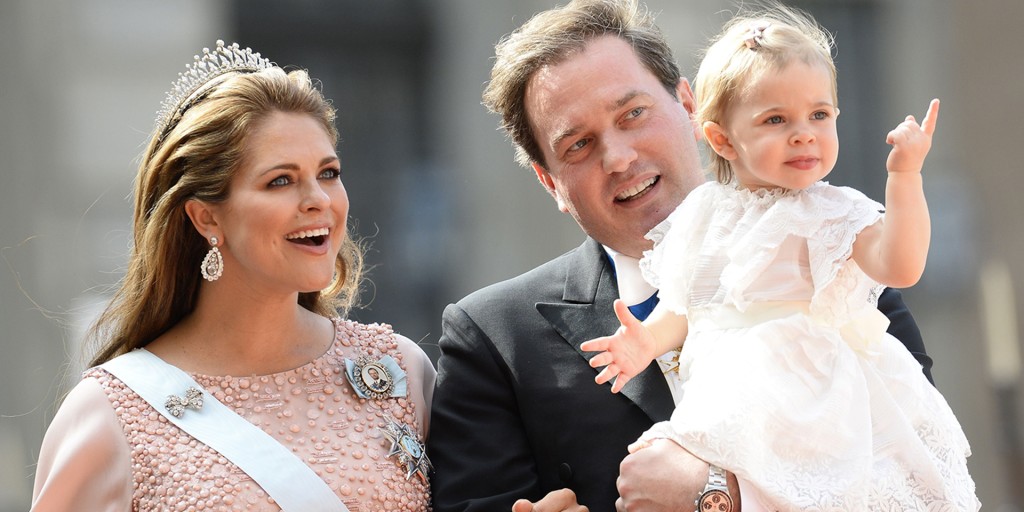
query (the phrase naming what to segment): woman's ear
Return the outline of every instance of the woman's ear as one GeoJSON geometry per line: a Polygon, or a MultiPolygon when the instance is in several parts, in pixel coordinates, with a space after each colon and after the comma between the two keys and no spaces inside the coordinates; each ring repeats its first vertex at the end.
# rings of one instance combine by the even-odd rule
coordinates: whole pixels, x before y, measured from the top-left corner
{"type": "Polygon", "coordinates": [[[714,151],[723,158],[730,161],[737,158],[737,153],[724,129],[718,123],[710,121],[705,121],[702,126],[705,140],[714,151]]]}
{"type": "Polygon", "coordinates": [[[212,207],[208,204],[202,201],[195,199],[190,199],[185,202],[184,207],[187,215],[195,228],[202,237],[208,240],[212,236],[216,236],[219,240],[223,241],[224,239],[212,207]]]}

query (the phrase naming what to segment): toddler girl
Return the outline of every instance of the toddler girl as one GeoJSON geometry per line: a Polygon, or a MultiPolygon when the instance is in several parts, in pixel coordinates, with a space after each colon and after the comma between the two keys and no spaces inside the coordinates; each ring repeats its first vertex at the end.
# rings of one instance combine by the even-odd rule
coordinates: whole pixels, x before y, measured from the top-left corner
{"type": "Polygon", "coordinates": [[[831,56],[832,38],[805,13],[776,6],[763,13],[731,19],[707,51],[696,78],[697,120],[710,147],[717,180],[697,187],[673,213],[647,236],[656,243],[640,263],[646,279],[659,289],[660,304],[646,321],[637,321],[620,300],[614,306],[622,326],[614,335],[589,341],[581,348],[597,352],[590,365],[605,367],[596,378],[599,384],[615,379],[612,390],[617,392],[655,357],[681,345],[680,370],[685,384],[671,421],[658,423],[630,448],[634,451],[655,438],[670,438],[701,459],[734,472],[744,488],[744,509],[788,510],[976,510],[979,506],[966,465],[969,445],[953,413],[900,342],[886,333],[887,320],[875,307],[883,286],[906,287],[916,283],[924,268],[930,235],[929,216],[923,193],[921,171],[936,126],[939,104],[934,100],[920,126],[911,115],[888,135],[889,153],[885,208],[857,191],[820,181],[832,170],[838,155],[836,71],[831,56]]]}

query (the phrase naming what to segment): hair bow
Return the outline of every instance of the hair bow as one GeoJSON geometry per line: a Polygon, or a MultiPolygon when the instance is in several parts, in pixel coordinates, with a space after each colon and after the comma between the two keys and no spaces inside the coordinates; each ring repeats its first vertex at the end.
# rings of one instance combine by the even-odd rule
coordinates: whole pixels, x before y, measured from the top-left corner
{"type": "Polygon", "coordinates": [[[761,46],[764,40],[764,31],[768,29],[770,25],[768,22],[763,24],[752,27],[748,33],[744,41],[747,48],[753,50],[761,46]]]}

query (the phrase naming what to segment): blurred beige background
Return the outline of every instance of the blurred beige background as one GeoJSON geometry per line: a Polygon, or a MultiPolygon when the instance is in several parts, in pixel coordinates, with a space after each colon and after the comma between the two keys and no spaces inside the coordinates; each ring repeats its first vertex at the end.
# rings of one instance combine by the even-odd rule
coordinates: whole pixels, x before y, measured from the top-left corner
{"type": "MultiPolygon", "coordinates": [[[[512,150],[479,100],[497,40],[536,12],[561,0],[305,0],[292,2],[183,0],[3,0],[0,11],[0,400],[0,511],[27,510],[39,443],[60,397],[77,381],[82,362],[81,334],[121,273],[128,247],[131,209],[130,193],[136,162],[166,89],[193,55],[219,38],[253,47],[280,64],[307,67],[339,108],[340,154],[359,232],[374,244],[368,259],[375,267],[356,318],[391,323],[435,356],[441,309],[474,289],[521,272],[578,244],[583,236],[569,217],[560,214],[529,172],[513,165],[512,150]]],[[[822,0],[791,2],[812,11],[838,37],[841,159],[829,182],[857,187],[880,201],[884,188],[885,133],[908,113],[921,116],[932,96],[943,99],[939,128],[925,171],[934,227],[929,266],[921,283],[904,293],[935,361],[935,380],[963,424],[975,452],[969,461],[985,510],[1012,511],[1024,508],[1024,456],[1021,451],[1024,393],[1020,381],[1020,313],[1024,310],[1024,201],[1017,197],[1024,184],[1018,145],[1024,144],[1024,57],[1020,54],[1024,4],[1018,0],[822,0]]],[[[686,73],[692,77],[697,51],[727,18],[731,3],[708,0],[649,0],[686,73]]]]}

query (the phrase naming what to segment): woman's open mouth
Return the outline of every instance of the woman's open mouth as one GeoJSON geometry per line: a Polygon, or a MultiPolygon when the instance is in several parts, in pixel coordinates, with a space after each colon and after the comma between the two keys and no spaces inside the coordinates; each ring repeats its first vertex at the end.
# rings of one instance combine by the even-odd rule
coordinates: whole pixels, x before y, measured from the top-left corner
{"type": "Polygon", "coordinates": [[[288,234],[285,238],[290,242],[302,245],[315,246],[320,246],[326,242],[329,229],[325,227],[311,230],[306,230],[288,234]]]}

